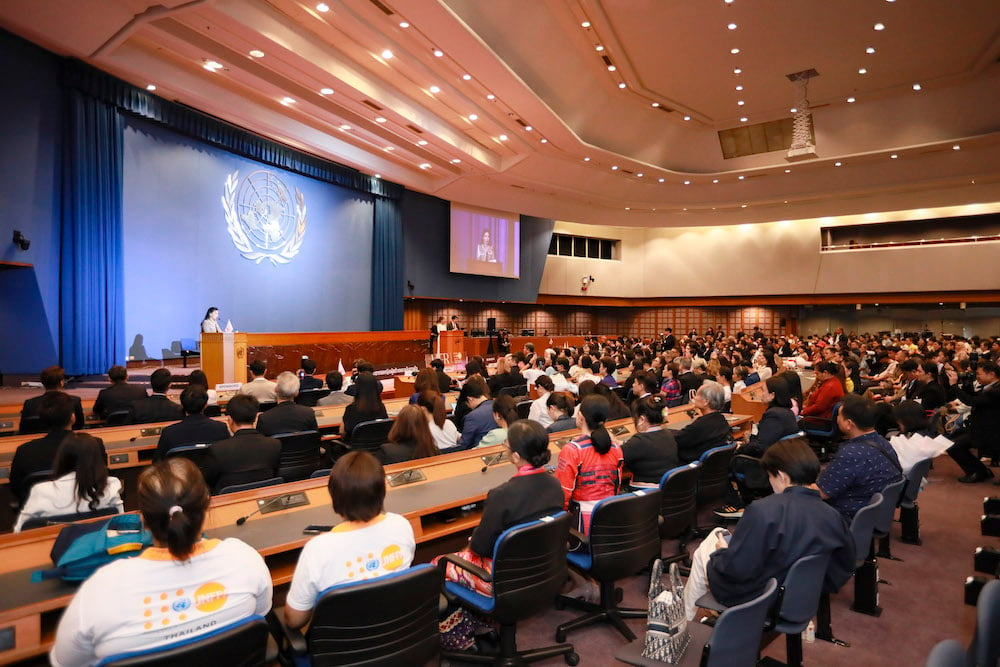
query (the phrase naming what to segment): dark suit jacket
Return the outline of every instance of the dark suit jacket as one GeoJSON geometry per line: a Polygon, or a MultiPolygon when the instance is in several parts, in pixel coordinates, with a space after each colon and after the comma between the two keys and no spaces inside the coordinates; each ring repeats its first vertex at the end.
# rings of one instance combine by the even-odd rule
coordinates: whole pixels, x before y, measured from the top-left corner
{"type": "Polygon", "coordinates": [[[114,384],[100,391],[93,407],[93,413],[104,419],[111,413],[124,410],[128,410],[133,402],[147,397],[147,391],[143,386],[124,383],[114,384]]]}
{"type": "Polygon", "coordinates": [[[443,372],[439,371],[437,373],[439,385],[439,391],[443,394],[448,393],[451,389],[451,384],[452,380],[450,376],[443,372]]]}
{"type": "Polygon", "coordinates": [[[300,391],[305,391],[324,388],[324,380],[311,376],[307,375],[300,379],[300,391]]]}
{"type": "Polygon", "coordinates": [[[240,428],[232,437],[213,443],[210,452],[207,465],[207,481],[216,493],[226,486],[260,481],[276,477],[280,461],[281,445],[278,440],[263,435],[254,428],[240,428]]]}
{"type": "MultiPolygon", "coordinates": [[[[25,400],[22,408],[21,415],[22,429],[25,418],[37,417],[39,413],[39,407],[44,394],[42,395],[25,400]]],[[[75,430],[85,427],[85,417],[81,400],[77,395],[70,395],[73,400],[74,406],[74,419],[72,427],[75,430]]],[[[20,433],[31,432],[22,430],[21,429],[20,433]]],[[[56,392],[61,390],[52,390],[56,392]]],[[[38,432],[36,428],[34,432],[38,432]]]]}
{"type": "Polygon", "coordinates": [[[944,405],[947,401],[947,391],[944,386],[937,382],[931,381],[922,386],[917,392],[917,397],[921,399],[921,403],[925,410],[935,410],[944,405]]]}
{"type": "Polygon", "coordinates": [[[135,424],[182,420],[184,416],[183,408],[162,394],[152,394],[151,396],[133,402],[130,407],[130,417],[129,422],[135,424]]]}
{"type": "Polygon", "coordinates": [[[166,427],[162,430],[154,457],[157,461],[163,459],[170,450],[178,446],[205,443],[211,443],[228,437],[229,433],[228,428],[225,423],[211,419],[203,414],[198,413],[186,416],[179,422],[166,427]]]}
{"type": "Polygon", "coordinates": [[[54,431],[41,438],[27,442],[19,446],[16,450],[11,463],[9,478],[10,489],[12,493],[22,506],[31,489],[24,487],[24,480],[29,474],[53,469],[55,455],[59,445],[66,436],[70,434],[70,431],[54,431]]]}
{"type": "Polygon", "coordinates": [[[956,397],[964,403],[972,407],[970,430],[972,439],[975,445],[980,451],[980,455],[992,455],[1000,451],[1000,381],[974,394],[970,394],[960,389],[956,389],[956,397]]]}
{"type": "Polygon", "coordinates": [[[683,465],[697,460],[706,450],[725,444],[730,438],[730,427],[723,413],[713,412],[699,417],[679,431],[675,435],[679,459],[683,465]]]}
{"type": "Polygon", "coordinates": [[[268,436],[285,433],[318,429],[315,411],[311,408],[288,401],[280,403],[273,408],[261,414],[257,423],[257,430],[268,436]]]}
{"type": "Polygon", "coordinates": [[[771,406],[766,409],[758,423],[757,434],[751,437],[746,446],[740,448],[739,453],[760,458],[768,447],[784,437],[796,433],[800,430],[795,415],[790,409],[776,406],[771,406]]]}
{"type": "Polygon", "coordinates": [[[677,378],[681,385],[682,399],[682,404],[689,402],[689,391],[698,389],[707,377],[707,375],[697,375],[690,371],[682,374],[677,378]]]}

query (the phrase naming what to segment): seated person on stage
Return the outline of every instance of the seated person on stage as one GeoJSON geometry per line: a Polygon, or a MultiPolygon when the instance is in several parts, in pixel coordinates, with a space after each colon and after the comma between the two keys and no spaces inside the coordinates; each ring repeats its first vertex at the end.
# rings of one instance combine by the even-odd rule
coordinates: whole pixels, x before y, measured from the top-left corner
{"type": "Polygon", "coordinates": [[[579,506],[579,516],[578,529],[589,535],[590,518],[593,508],[599,500],[617,494],[620,488],[623,456],[621,447],[613,441],[605,426],[609,409],[607,400],[603,396],[591,395],[583,400],[576,418],[577,426],[582,432],[560,450],[556,475],[564,492],[564,509],[571,510],[573,505],[579,506]]]}
{"type": "Polygon", "coordinates": [[[423,409],[415,405],[406,405],[399,412],[388,435],[388,442],[382,445],[375,453],[383,465],[387,465],[434,456],[440,453],[436,447],[423,409]]]}
{"type": "Polygon", "coordinates": [[[957,481],[964,483],[978,483],[995,477],[993,472],[983,464],[979,457],[989,456],[995,458],[1000,454],[1000,367],[995,360],[979,362],[975,375],[981,389],[975,393],[968,393],[958,385],[955,389],[955,398],[972,408],[969,428],[961,431],[948,453],[962,468],[966,474],[957,481]],[[978,457],[972,454],[971,448],[978,449],[978,457]]]}
{"type": "Polygon", "coordinates": [[[503,394],[492,401],[492,407],[493,419],[498,426],[485,434],[477,446],[482,448],[501,444],[506,441],[508,426],[518,420],[515,398],[503,394]]]}
{"type": "Polygon", "coordinates": [[[546,429],[548,433],[554,433],[577,429],[576,420],[573,414],[574,408],[573,402],[565,393],[559,392],[552,392],[547,399],[547,406],[548,414],[552,422],[546,429]]]}
{"type": "Polygon", "coordinates": [[[444,394],[450,392],[452,388],[453,380],[449,375],[445,373],[445,363],[440,359],[431,359],[430,366],[436,373],[438,381],[438,389],[439,393],[444,394]]]}
{"type": "Polygon", "coordinates": [[[816,383],[805,400],[800,413],[802,420],[814,426],[825,427],[824,420],[828,423],[831,418],[834,406],[844,398],[844,388],[839,379],[836,364],[827,361],[816,363],[815,371],[816,383]]]}
{"type": "MultiPolygon", "coordinates": [[[[510,450],[510,463],[518,469],[510,480],[490,490],[484,505],[482,516],[471,537],[468,547],[455,555],[492,573],[492,557],[496,541],[503,531],[515,525],[559,512],[563,507],[563,494],[558,481],[543,467],[550,461],[549,440],[543,428],[531,420],[519,420],[508,429],[508,443],[510,450]]],[[[492,595],[492,585],[467,571],[448,563],[445,577],[483,595],[492,595]]]]}
{"type": "Polygon", "coordinates": [[[351,403],[354,399],[343,391],[343,374],[338,371],[332,371],[326,374],[326,383],[327,387],[330,391],[329,395],[320,399],[316,404],[320,406],[339,405],[343,405],[351,403]]]}
{"type": "Polygon", "coordinates": [[[101,390],[98,395],[93,407],[93,413],[102,419],[106,419],[112,413],[128,410],[132,402],[147,397],[146,388],[136,385],[127,383],[128,375],[125,366],[115,365],[108,370],[108,377],[111,382],[111,386],[101,390]]]}
{"type": "Polygon", "coordinates": [[[257,429],[267,436],[279,434],[313,430],[318,430],[316,415],[315,411],[310,407],[295,403],[295,398],[299,394],[300,380],[293,372],[285,371],[278,375],[275,391],[278,402],[276,406],[260,415],[257,424],[257,429]]]}
{"type": "Polygon", "coordinates": [[[874,430],[876,419],[876,410],[873,401],[854,394],[849,394],[843,397],[843,403],[837,419],[839,429],[848,439],[840,444],[836,456],[825,468],[817,481],[816,486],[825,500],[849,520],[870,501],[872,495],[883,490],[889,484],[900,480],[902,472],[898,458],[892,446],[874,430]]]}
{"type": "Polygon", "coordinates": [[[212,445],[206,465],[208,482],[215,493],[228,486],[257,482],[277,477],[280,462],[281,444],[279,440],[261,434],[255,427],[259,409],[259,402],[253,396],[238,394],[227,403],[228,432],[233,433],[230,437],[216,441],[212,445]]]}
{"type": "Polygon", "coordinates": [[[177,458],[153,464],[139,476],[138,502],[144,525],[153,535],[154,545],[135,558],[120,559],[103,566],[84,582],[61,617],[50,659],[54,666],[90,665],[109,655],[157,647],[183,639],[192,639],[253,615],[264,615],[271,609],[272,591],[271,575],[259,552],[238,539],[203,539],[203,524],[211,496],[197,467],[189,460],[177,458]]]}
{"type": "Polygon", "coordinates": [[[133,424],[150,423],[181,420],[184,416],[184,410],[181,405],[173,402],[166,393],[170,387],[172,376],[171,371],[165,368],[160,368],[153,372],[150,377],[152,392],[150,396],[131,402],[129,422],[133,424]]]}
{"type": "Polygon", "coordinates": [[[481,378],[475,376],[467,380],[460,395],[465,397],[465,403],[469,410],[461,427],[462,432],[458,447],[459,450],[466,450],[476,447],[487,433],[498,427],[493,415],[493,402],[490,396],[490,391],[485,381],[481,378]]]}
{"type": "Polygon", "coordinates": [[[723,527],[714,529],[694,552],[690,574],[685,585],[684,598],[687,620],[694,620],[697,600],[709,590],[718,602],[730,606],[746,602],[760,593],[768,579],[773,577],[782,583],[790,567],[798,560],[806,556],[829,553],[830,558],[825,577],[825,591],[835,592],[849,579],[854,569],[854,544],[847,522],[838,512],[825,504],[811,485],[816,481],[820,466],[818,459],[807,444],[799,440],[778,442],[765,452],[762,463],[775,493],[749,505],[727,544],[723,527]]]}
{"type": "Polygon", "coordinates": [[[707,450],[724,445],[731,439],[731,430],[729,424],[721,410],[724,406],[724,389],[715,381],[705,380],[698,389],[693,400],[693,406],[700,415],[675,434],[680,462],[686,464],[697,460],[707,450]]]}
{"type": "Polygon", "coordinates": [[[680,465],[674,433],[665,427],[664,422],[666,410],[666,402],[662,396],[652,394],[633,402],[632,407],[633,420],[638,432],[622,445],[625,466],[632,474],[632,487],[658,487],[664,473],[680,465]]]}
{"type": "Polygon", "coordinates": [[[430,431],[436,447],[443,452],[453,449],[457,447],[460,434],[452,421],[446,418],[446,408],[444,398],[436,391],[429,390],[421,393],[417,399],[416,405],[423,410],[430,431]]]}
{"type": "Polygon", "coordinates": [[[799,432],[799,426],[792,411],[788,385],[783,373],[772,377],[765,381],[765,390],[760,399],[767,407],[746,444],[739,447],[738,453],[759,458],[763,455],[766,449],[783,438],[799,432]]]}
{"type": "MultiPolygon", "coordinates": [[[[45,394],[24,400],[20,416],[20,433],[40,432],[40,430],[33,429],[31,425],[32,418],[38,416],[42,399],[47,395],[54,392],[64,392],[65,372],[60,366],[52,366],[43,370],[40,375],[40,380],[45,390],[45,394]]],[[[73,430],[84,428],[85,424],[85,417],[81,400],[78,396],[68,394],[73,402],[73,411],[74,419],[72,425],[73,430]]]]}
{"type": "Polygon", "coordinates": [[[161,432],[153,460],[162,460],[170,450],[186,445],[209,443],[228,437],[226,424],[203,415],[208,399],[207,393],[199,386],[189,386],[182,391],[180,399],[185,415],[181,421],[163,428],[161,432]]]}
{"type": "Polygon", "coordinates": [[[290,628],[302,628],[309,620],[320,592],[336,584],[374,578],[408,568],[413,558],[415,547],[413,530],[408,520],[397,514],[384,512],[386,484],[383,468],[371,453],[356,451],[342,456],[331,470],[328,485],[334,511],[345,520],[327,533],[311,538],[303,548],[294,572],[285,607],[285,621],[290,628]]]}
{"type": "Polygon", "coordinates": [[[46,433],[44,437],[27,442],[17,447],[11,462],[9,478],[10,490],[21,506],[27,498],[30,490],[26,485],[26,477],[32,474],[53,470],[56,452],[62,441],[71,434],[70,427],[74,417],[74,402],[69,394],[59,391],[46,393],[43,397],[38,409],[41,424],[46,433]]]}
{"type": "Polygon", "coordinates": [[[192,370],[188,377],[188,385],[201,387],[206,392],[208,400],[206,406],[216,406],[218,403],[218,396],[216,390],[209,387],[209,383],[206,374],[200,369],[192,370]]]}
{"type": "Polygon", "coordinates": [[[355,397],[353,402],[346,406],[342,421],[341,436],[344,443],[349,444],[353,434],[354,427],[363,422],[387,418],[387,411],[380,397],[382,386],[380,381],[370,372],[361,372],[351,388],[355,389],[355,397]]]}
{"type": "Polygon", "coordinates": [[[902,474],[908,476],[914,464],[928,458],[933,458],[943,453],[954,443],[943,435],[939,435],[931,429],[930,422],[922,405],[914,401],[903,401],[893,409],[892,415],[899,432],[889,435],[888,439],[896,453],[902,468],[902,474]]]}
{"type": "Polygon", "coordinates": [[[547,428],[553,421],[548,412],[547,400],[549,396],[554,389],[554,384],[551,378],[546,375],[541,375],[536,378],[534,383],[538,394],[538,398],[534,399],[531,404],[527,418],[537,422],[543,426],[543,428],[547,428]]]}
{"type": "Polygon", "coordinates": [[[106,452],[102,440],[86,433],[68,435],[63,441],[56,454],[52,481],[42,482],[34,485],[18,517],[13,530],[19,532],[25,522],[31,519],[85,513],[113,507],[120,513],[124,511],[121,495],[122,485],[117,477],[109,477],[106,452]]]}
{"type": "Polygon", "coordinates": [[[314,378],[317,368],[316,362],[310,359],[302,358],[300,364],[303,375],[300,379],[300,391],[309,391],[323,388],[323,380],[315,377],[314,378]]]}
{"type": "Polygon", "coordinates": [[[265,378],[266,366],[264,362],[259,360],[254,360],[247,366],[252,376],[252,380],[242,385],[238,393],[254,396],[261,403],[272,403],[277,401],[276,388],[276,383],[265,378]]]}

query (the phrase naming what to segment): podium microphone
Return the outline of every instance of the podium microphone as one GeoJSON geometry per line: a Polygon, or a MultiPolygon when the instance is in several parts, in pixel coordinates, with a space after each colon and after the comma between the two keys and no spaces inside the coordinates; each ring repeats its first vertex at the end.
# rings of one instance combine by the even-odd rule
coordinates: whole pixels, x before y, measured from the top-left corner
{"type": "Polygon", "coordinates": [[[277,501],[287,498],[287,494],[285,494],[271,499],[261,504],[257,509],[245,516],[238,518],[235,525],[242,526],[250,518],[254,515],[259,513],[271,504],[277,501]]]}

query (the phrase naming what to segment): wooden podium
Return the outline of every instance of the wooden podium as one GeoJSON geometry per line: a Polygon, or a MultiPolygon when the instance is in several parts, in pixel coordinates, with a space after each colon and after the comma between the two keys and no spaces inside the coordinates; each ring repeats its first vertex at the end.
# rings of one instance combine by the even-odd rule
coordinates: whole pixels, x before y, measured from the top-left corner
{"type": "Polygon", "coordinates": [[[221,383],[247,382],[247,334],[243,332],[226,333],[202,334],[200,351],[201,357],[201,366],[208,379],[210,388],[221,383]]]}
{"type": "Polygon", "coordinates": [[[465,347],[464,342],[465,332],[461,330],[447,330],[439,333],[437,343],[437,355],[443,359],[446,364],[453,363],[458,359],[463,359],[465,356],[465,347]]]}

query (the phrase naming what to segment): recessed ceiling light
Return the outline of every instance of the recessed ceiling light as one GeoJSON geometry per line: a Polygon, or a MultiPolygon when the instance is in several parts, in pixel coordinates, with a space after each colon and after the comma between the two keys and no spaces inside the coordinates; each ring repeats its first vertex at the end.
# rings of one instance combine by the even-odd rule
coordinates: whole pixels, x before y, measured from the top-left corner
{"type": "Polygon", "coordinates": [[[613,72],[617,70],[616,66],[612,64],[613,65],[608,65],[607,68],[608,71],[613,72]]]}
{"type": "Polygon", "coordinates": [[[325,3],[320,3],[316,5],[316,9],[320,12],[324,13],[329,11],[329,6],[325,3]]]}
{"type": "Polygon", "coordinates": [[[748,121],[748,117],[744,116],[742,117],[740,117],[740,122],[746,122],[748,121]]]}
{"type": "Polygon", "coordinates": [[[441,57],[445,54],[439,49],[435,49],[432,54],[436,57],[441,57]]]}
{"type": "Polygon", "coordinates": [[[834,164],[835,167],[839,167],[842,166],[842,162],[838,161],[834,164]]]}
{"type": "Polygon", "coordinates": [[[740,68],[734,68],[733,73],[737,75],[741,74],[742,73],[742,69],[740,68]]]}
{"type": "Polygon", "coordinates": [[[784,173],[791,173],[791,169],[787,168],[784,171],[784,173]]]}
{"type": "Polygon", "coordinates": [[[650,105],[654,108],[658,108],[660,107],[660,103],[656,102],[654,102],[650,105]]]}
{"type": "Polygon", "coordinates": [[[613,165],[611,168],[612,171],[615,171],[619,169],[620,168],[616,165],[613,165]]]}
{"type": "Polygon", "coordinates": [[[157,89],[156,85],[152,84],[148,84],[146,87],[146,90],[151,92],[156,90],[157,89]]]}
{"type": "Polygon", "coordinates": [[[381,179],[382,178],[381,174],[380,174],[377,173],[372,176],[377,179],[381,179]]]}
{"type": "Polygon", "coordinates": [[[854,103],[856,100],[856,98],[852,96],[853,97],[848,97],[846,101],[848,102],[846,103],[854,103]]]}
{"type": "Polygon", "coordinates": [[[258,49],[254,49],[248,52],[251,57],[257,58],[261,58],[265,56],[264,52],[258,49]]]}
{"type": "Polygon", "coordinates": [[[681,210],[685,212],[688,210],[686,207],[681,210]]]}
{"type": "Polygon", "coordinates": [[[491,93],[486,95],[486,99],[492,101],[496,99],[495,95],[491,93]]]}
{"type": "Polygon", "coordinates": [[[581,23],[581,27],[585,28],[589,28],[591,27],[591,23],[588,21],[584,21],[581,23]]]}
{"type": "Polygon", "coordinates": [[[470,121],[474,121],[478,120],[478,115],[476,114],[469,114],[468,118],[470,121]]]}
{"type": "Polygon", "coordinates": [[[379,116],[375,118],[375,121],[379,123],[383,123],[387,122],[387,119],[383,117],[379,116]]]}
{"type": "Polygon", "coordinates": [[[508,136],[506,134],[502,134],[498,137],[500,141],[506,141],[508,140],[508,136]]]}
{"type": "Polygon", "coordinates": [[[529,125],[528,125],[524,127],[525,131],[529,131],[527,132],[533,131],[533,127],[529,125]]]}
{"type": "Polygon", "coordinates": [[[729,23],[726,27],[730,30],[736,30],[738,26],[737,25],[736,23],[729,23]]]}
{"type": "Polygon", "coordinates": [[[863,67],[858,69],[858,74],[863,75],[867,74],[868,72],[869,71],[865,68],[863,67]]]}
{"type": "Polygon", "coordinates": [[[351,125],[345,124],[340,124],[339,129],[343,131],[348,131],[352,129],[351,125]]]}
{"type": "Polygon", "coordinates": [[[921,84],[917,83],[915,83],[914,85],[913,83],[912,89],[915,91],[920,91],[923,89],[922,88],[921,84]]]}
{"type": "Polygon", "coordinates": [[[453,164],[458,164],[462,161],[460,159],[456,158],[454,159],[452,159],[451,162],[453,164]]]}
{"type": "Polygon", "coordinates": [[[217,61],[211,60],[207,60],[202,66],[207,70],[214,72],[223,69],[223,65],[217,61]]]}
{"type": "Polygon", "coordinates": [[[431,164],[429,163],[421,163],[418,167],[424,170],[427,170],[431,168],[431,164]]]}
{"type": "Polygon", "coordinates": [[[418,140],[417,144],[421,146],[425,146],[428,145],[428,141],[426,140],[420,139],[422,140],[418,140]]]}
{"type": "Polygon", "coordinates": [[[738,180],[745,180],[745,176],[744,175],[740,175],[739,177],[738,175],[738,180]]]}
{"type": "Polygon", "coordinates": [[[743,204],[742,203],[741,208],[746,208],[747,206],[747,204],[743,204]]]}
{"type": "Polygon", "coordinates": [[[384,49],[381,53],[382,58],[383,58],[387,60],[393,58],[394,55],[392,51],[388,49],[384,49]]]}
{"type": "Polygon", "coordinates": [[[591,159],[590,157],[586,157],[582,160],[585,162],[589,162],[591,159]]]}
{"type": "Polygon", "coordinates": [[[745,88],[741,85],[738,85],[735,87],[736,91],[741,91],[745,88]]]}
{"type": "Polygon", "coordinates": [[[790,107],[790,112],[793,113],[797,113],[797,111],[798,111],[796,107],[792,107],[791,109],[790,107]]]}
{"type": "Polygon", "coordinates": [[[288,106],[289,105],[293,104],[297,101],[296,100],[290,97],[286,96],[280,100],[281,104],[288,106]]]}
{"type": "Polygon", "coordinates": [[[605,47],[602,45],[596,45],[595,48],[596,51],[601,52],[605,50],[605,47]]]}
{"type": "Polygon", "coordinates": [[[736,55],[740,53],[740,49],[738,48],[732,48],[730,52],[731,54],[736,55]]]}
{"type": "Polygon", "coordinates": [[[881,31],[885,29],[885,25],[883,23],[879,22],[875,23],[873,27],[875,31],[881,31]]]}
{"type": "Polygon", "coordinates": [[[890,159],[898,159],[898,154],[894,153],[890,155],[890,159]]]}
{"type": "Polygon", "coordinates": [[[540,143],[544,144],[548,143],[548,140],[544,138],[543,137],[540,141],[540,143]]]}
{"type": "Polygon", "coordinates": [[[684,185],[690,185],[691,183],[691,181],[689,180],[685,180],[684,183],[684,185]]]}
{"type": "Polygon", "coordinates": [[[685,121],[689,121],[691,120],[691,116],[687,115],[683,117],[684,122],[685,121]]]}
{"type": "Polygon", "coordinates": [[[330,95],[334,93],[334,89],[326,87],[321,89],[320,92],[323,95],[330,95]]]}
{"type": "Polygon", "coordinates": [[[952,146],[952,150],[957,151],[961,150],[961,146],[958,144],[956,144],[952,146]]]}
{"type": "Polygon", "coordinates": [[[468,81],[472,78],[470,74],[463,74],[462,79],[466,81],[468,81]]]}
{"type": "Polygon", "coordinates": [[[664,178],[659,178],[658,181],[660,183],[666,182],[664,178]]]}
{"type": "Polygon", "coordinates": [[[876,51],[877,50],[873,47],[870,46],[866,48],[866,53],[870,55],[870,54],[874,54],[876,51]]]}
{"type": "Polygon", "coordinates": [[[622,82],[618,84],[618,86],[620,89],[624,89],[626,88],[626,84],[623,82],[622,82]]]}
{"type": "Polygon", "coordinates": [[[403,21],[399,23],[399,27],[405,29],[410,27],[410,25],[407,21],[403,21]]]}
{"type": "Polygon", "coordinates": [[[742,106],[746,103],[742,100],[738,100],[737,102],[738,106],[742,106]]]}
{"type": "Polygon", "coordinates": [[[712,183],[714,184],[718,184],[719,183],[719,179],[713,179],[712,183]]]}
{"type": "Polygon", "coordinates": [[[395,148],[391,146],[387,146],[384,150],[390,152],[395,150],[395,148]]]}
{"type": "Polygon", "coordinates": [[[431,94],[436,94],[440,92],[440,87],[436,85],[433,85],[429,87],[429,92],[433,93],[431,94]]]}
{"type": "Polygon", "coordinates": [[[724,0],[726,4],[732,4],[734,0],[724,0]]]}

